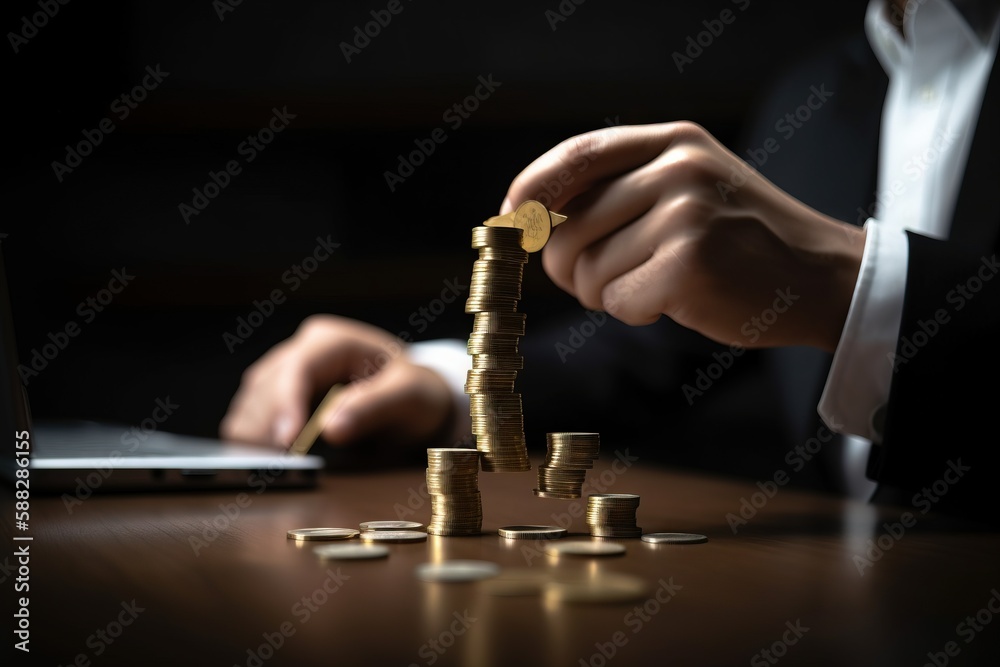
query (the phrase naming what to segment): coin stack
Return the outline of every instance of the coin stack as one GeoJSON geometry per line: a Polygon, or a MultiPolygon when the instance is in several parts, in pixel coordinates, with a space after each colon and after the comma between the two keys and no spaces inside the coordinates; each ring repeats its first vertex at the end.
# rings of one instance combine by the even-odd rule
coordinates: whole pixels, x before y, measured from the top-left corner
{"type": "Polygon", "coordinates": [[[536,496],[544,498],[571,499],[580,498],[582,494],[582,487],[587,470],[592,468],[599,452],[599,434],[580,432],[547,433],[547,454],[544,464],[538,468],[538,488],[533,490],[536,496]]]}
{"type": "Polygon", "coordinates": [[[518,472],[531,470],[524,434],[523,409],[520,394],[513,392],[517,371],[523,368],[523,359],[518,352],[518,339],[525,331],[525,314],[517,312],[524,266],[528,260],[528,254],[521,246],[522,231],[518,228],[477,226],[473,228],[472,247],[479,250],[479,259],[475,260],[465,312],[475,315],[474,327],[468,341],[468,353],[473,356],[473,367],[468,373],[465,390],[470,396],[470,412],[477,448],[482,455],[480,460],[483,472],[518,472]]]}
{"type": "Polygon", "coordinates": [[[431,499],[431,519],[427,527],[427,533],[437,535],[477,535],[481,533],[482,517],[481,495],[478,486],[479,461],[480,453],[475,449],[452,448],[429,448],[426,475],[427,488],[431,499]]]}
{"type": "Polygon", "coordinates": [[[590,535],[597,537],[605,537],[626,538],[639,537],[643,534],[641,528],[636,526],[636,511],[639,505],[640,497],[634,494],[593,494],[588,497],[588,505],[586,515],[586,522],[590,529],[590,535]]]}

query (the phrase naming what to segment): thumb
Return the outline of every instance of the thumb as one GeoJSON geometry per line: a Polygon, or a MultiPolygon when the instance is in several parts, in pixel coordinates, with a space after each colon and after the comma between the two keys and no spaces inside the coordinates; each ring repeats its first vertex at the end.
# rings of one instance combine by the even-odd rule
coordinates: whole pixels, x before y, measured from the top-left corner
{"type": "Polygon", "coordinates": [[[300,401],[286,406],[279,411],[272,424],[271,434],[274,441],[279,444],[286,447],[290,446],[305,424],[305,410],[300,401]]]}
{"type": "Polygon", "coordinates": [[[405,362],[398,362],[366,381],[358,381],[347,386],[332,409],[323,432],[324,437],[333,444],[347,444],[352,441],[377,435],[389,435],[398,442],[414,442],[429,438],[446,426],[455,408],[452,393],[445,380],[433,370],[405,362]]]}
{"type": "Polygon", "coordinates": [[[323,438],[333,445],[345,445],[391,427],[404,419],[404,399],[402,387],[386,373],[379,373],[369,379],[354,382],[346,386],[331,409],[322,431],[323,438]]]}
{"type": "Polygon", "coordinates": [[[307,417],[307,411],[311,386],[306,374],[299,372],[287,372],[275,379],[274,384],[275,394],[280,400],[274,411],[274,416],[271,426],[271,436],[274,441],[281,445],[286,447],[290,446],[305,424],[307,417]]]}

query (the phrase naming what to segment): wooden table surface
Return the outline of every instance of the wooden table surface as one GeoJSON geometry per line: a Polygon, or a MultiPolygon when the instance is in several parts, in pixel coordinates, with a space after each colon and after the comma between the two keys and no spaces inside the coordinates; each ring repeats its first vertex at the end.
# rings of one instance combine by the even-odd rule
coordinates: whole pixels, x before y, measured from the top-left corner
{"type": "MultiPolygon", "coordinates": [[[[654,546],[631,538],[625,556],[599,559],[541,556],[530,542],[499,539],[496,528],[513,523],[568,524],[571,532],[585,533],[584,500],[562,501],[534,497],[535,473],[480,475],[484,512],[482,537],[435,537],[418,544],[391,544],[387,560],[320,562],[310,548],[285,539],[288,528],[319,526],[355,527],[364,520],[412,518],[425,523],[431,518],[421,469],[325,474],[317,489],[144,494],[95,495],[69,511],[58,496],[33,497],[30,554],[31,661],[12,649],[18,664],[79,665],[516,665],[916,665],[1000,665],[1000,622],[991,623],[1000,607],[1000,534],[910,507],[878,507],[779,487],[770,499],[751,481],[716,478],[618,459],[604,451],[591,477],[610,491],[641,494],[638,521],[645,531],[684,531],[708,534],[707,544],[654,546]],[[561,603],[539,596],[497,597],[478,583],[425,583],[413,575],[417,564],[448,559],[483,559],[504,567],[595,576],[606,572],[636,574],[648,583],[648,597],[639,601],[598,604],[561,603]],[[734,534],[726,515],[740,513],[742,498],[762,506],[734,534]],[[895,528],[908,510],[916,523],[895,528]],[[870,539],[882,542],[882,551],[869,551],[870,539]]],[[[7,609],[14,610],[16,569],[10,547],[1,573],[7,609]]],[[[7,544],[12,543],[11,515],[3,523],[7,544]]]]}

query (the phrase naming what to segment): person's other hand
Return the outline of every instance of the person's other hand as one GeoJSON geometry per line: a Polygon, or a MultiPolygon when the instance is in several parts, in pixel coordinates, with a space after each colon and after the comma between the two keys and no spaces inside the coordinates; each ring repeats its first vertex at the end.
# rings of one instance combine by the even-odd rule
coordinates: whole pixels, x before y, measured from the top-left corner
{"type": "Polygon", "coordinates": [[[328,315],[307,318],[293,336],[272,348],[244,372],[241,383],[220,426],[220,435],[227,440],[274,444],[287,449],[307,422],[311,403],[336,383],[348,383],[336,398],[332,413],[322,432],[322,438],[332,445],[345,445],[367,437],[388,437],[401,444],[413,444],[433,437],[444,429],[453,417],[454,406],[450,389],[440,375],[407,359],[402,341],[383,330],[354,320],[328,315]]]}
{"type": "Polygon", "coordinates": [[[555,228],[542,254],[543,267],[554,282],[590,309],[604,310],[630,325],[650,324],[664,315],[720,343],[756,347],[784,345],[811,345],[830,351],[836,348],[848,311],[863,254],[865,231],[821,214],[783,192],[724,147],[702,127],[686,122],[605,128],[566,140],[530,164],[511,184],[500,213],[507,213],[524,200],[538,199],[550,209],[569,216],[569,220],[555,228]]]}

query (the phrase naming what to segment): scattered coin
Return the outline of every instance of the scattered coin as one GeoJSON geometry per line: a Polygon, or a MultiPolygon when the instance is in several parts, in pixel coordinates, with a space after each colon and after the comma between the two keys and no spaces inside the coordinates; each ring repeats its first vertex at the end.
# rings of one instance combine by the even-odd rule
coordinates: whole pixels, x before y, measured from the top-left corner
{"type": "Polygon", "coordinates": [[[396,531],[387,530],[383,531],[366,531],[361,533],[360,537],[363,541],[370,542],[383,542],[398,543],[421,542],[427,540],[427,533],[420,531],[402,530],[396,531]]]}
{"type": "Polygon", "coordinates": [[[581,541],[574,541],[556,542],[546,546],[546,552],[552,555],[604,556],[619,555],[625,553],[626,549],[624,545],[617,543],[611,543],[592,541],[581,541]]]}
{"type": "Polygon", "coordinates": [[[355,529],[345,528],[334,528],[325,527],[321,528],[308,528],[292,529],[287,532],[287,538],[299,541],[326,540],[335,540],[350,539],[359,535],[359,531],[355,529]]]}
{"type": "Polygon", "coordinates": [[[655,544],[688,544],[703,543],[708,541],[707,536],[699,534],[689,533],[649,533],[641,536],[642,541],[655,544]]]}
{"type": "Polygon", "coordinates": [[[368,521],[360,524],[361,531],[378,531],[401,530],[421,530],[425,527],[422,523],[402,520],[382,520],[378,521],[368,521]]]}
{"type": "Polygon", "coordinates": [[[548,574],[540,569],[503,568],[498,576],[482,582],[483,590],[489,594],[502,597],[533,596],[541,594],[549,580],[548,574]]]}
{"type": "Polygon", "coordinates": [[[331,544],[314,547],[314,551],[321,559],[341,560],[376,559],[388,556],[390,550],[386,547],[381,545],[359,544],[331,544]]]}
{"type": "Polygon", "coordinates": [[[499,528],[498,533],[500,536],[508,539],[552,539],[561,537],[566,535],[566,529],[554,526],[538,525],[512,525],[499,528]]]}
{"type": "Polygon", "coordinates": [[[545,588],[546,599],[561,602],[584,603],[619,602],[644,599],[648,594],[648,586],[643,579],[631,575],[615,573],[603,573],[593,577],[584,577],[571,580],[554,580],[548,583],[545,588]]]}
{"type": "Polygon", "coordinates": [[[481,580],[497,576],[500,571],[499,566],[493,562],[477,560],[453,560],[436,563],[425,563],[416,567],[416,576],[421,580],[431,582],[464,582],[481,580]]]}

